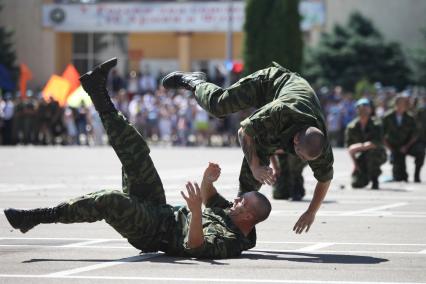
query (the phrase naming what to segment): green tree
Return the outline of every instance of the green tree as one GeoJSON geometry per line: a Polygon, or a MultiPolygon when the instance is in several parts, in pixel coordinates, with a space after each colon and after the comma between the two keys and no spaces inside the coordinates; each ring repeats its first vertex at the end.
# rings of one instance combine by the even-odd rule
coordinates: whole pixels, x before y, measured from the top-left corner
{"type": "MultiPolygon", "coordinates": [[[[424,44],[423,46],[424,47],[420,48],[419,48],[414,51],[413,58],[415,66],[415,75],[416,83],[418,84],[426,87],[426,49],[424,44]]],[[[426,30],[425,28],[422,32],[424,36],[424,41],[426,45],[426,30]]]]}
{"type": "Polygon", "coordinates": [[[386,42],[381,34],[374,26],[371,21],[365,18],[360,13],[353,13],[345,26],[336,25],[331,33],[327,33],[323,34],[317,47],[310,49],[307,54],[307,58],[304,70],[304,75],[311,81],[320,85],[340,85],[348,90],[353,91],[357,82],[363,80],[367,80],[371,82],[380,82],[384,85],[390,86],[394,86],[400,89],[406,86],[410,81],[410,71],[408,67],[406,59],[398,43],[390,42],[386,42]]]}
{"type": "MultiPolygon", "coordinates": [[[[0,26],[0,65],[3,65],[9,72],[12,78],[15,82],[18,75],[18,69],[15,64],[16,60],[16,54],[13,48],[12,38],[14,33],[10,30],[3,26],[0,26]]],[[[2,6],[0,1],[0,16],[1,18],[2,6]]]]}
{"type": "Polygon", "coordinates": [[[273,61],[275,61],[291,70],[299,72],[301,68],[302,61],[303,47],[302,34],[300,28],[300,22],[301,18],[298,10],[299,0],[270,0],[266,1],[246,0],[246,15],[244,27],[244,52],[243,56],[245,65],[244,69],[245,73],[251,73],[255,71],[266,67],[273,61]]]}

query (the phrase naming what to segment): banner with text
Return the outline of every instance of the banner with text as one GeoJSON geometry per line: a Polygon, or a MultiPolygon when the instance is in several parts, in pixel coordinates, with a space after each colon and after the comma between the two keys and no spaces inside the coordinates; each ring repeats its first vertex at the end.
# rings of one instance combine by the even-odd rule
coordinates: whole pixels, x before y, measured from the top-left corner
{"type": "MultiPolygon", "coordinates": [[[[43,26],[59,31],[78,32],[223,32],[227,31],[230,17],[232,17],[232,31],[242,31],[245,14],[245,1],[233,1],[232,5],[228,2],[192,2],[176,3],[172,2],[164,3],[140,3],[82,4],[47,4],[43,5],[43,26]]],[[[309,30],[312,26],[324,24],[324,3],[320,0],[305,0],[300,3],[300,11],[302,18],[301,26],[303,30],[309,30]]]]}

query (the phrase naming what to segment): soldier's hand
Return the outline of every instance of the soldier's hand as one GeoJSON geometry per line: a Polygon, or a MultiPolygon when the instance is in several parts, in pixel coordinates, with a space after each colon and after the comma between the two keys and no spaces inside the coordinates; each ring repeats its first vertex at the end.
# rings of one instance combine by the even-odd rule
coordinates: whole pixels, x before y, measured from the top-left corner
{"type": "Polygon", "coordinates": [[[251,169],[254,177],[257,180],[261,183],[270,185],[274,184],[276,179],[275,178],[272,168],[271,168],[267,166],[259,166],[251,169]]]}
{"type": "Polygon", "coordinates": [[[218,164],[209,162],[209,164],[204,173],[204,178],[209,181],[212,182],[213,182],[217,181],[221,173],[221,169],[219,165],[218,164]]]}
{"type": "Polygon", "coordinates": [[[197,211],[201,211],[202,200],[200,188],[196,182],[194,182],[195,186],[190,182],[188,181],[186,185],[187,192],[187,196],[182,190],[181,193],[182,197],[184,198],[190,211],[192,212],[197,211]]]}
{"type": "Polygon", "coordinates": [[[306,233],[308,232],[315,218],[315,214],[308,211],[304,212],[306,213],[303,213],[296,223],[293,229],[293,231],[297,234],[301,234],[306,228],[306,233]]]}

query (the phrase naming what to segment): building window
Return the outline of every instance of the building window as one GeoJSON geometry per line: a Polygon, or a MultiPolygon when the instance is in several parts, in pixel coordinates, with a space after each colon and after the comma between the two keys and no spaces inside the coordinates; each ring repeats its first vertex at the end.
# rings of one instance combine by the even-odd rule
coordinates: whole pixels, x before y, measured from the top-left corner
{"type": "Polygon", "coordinates": [[[127,34],[109,33],[73,33],[73,46],[72,57],[73,63],[78,71],[82,74],[92,69],[97,65],[113,57],[117,57],[120,59],[118,69],[123,75],[127,67],[128,47],[128,39],[127,34]]]}

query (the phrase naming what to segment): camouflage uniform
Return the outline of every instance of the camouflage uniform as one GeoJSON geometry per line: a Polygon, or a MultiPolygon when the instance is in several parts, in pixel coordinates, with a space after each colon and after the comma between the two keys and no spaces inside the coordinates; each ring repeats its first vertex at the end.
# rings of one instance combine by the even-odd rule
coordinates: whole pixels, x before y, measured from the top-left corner
{"type": "Polygon", "coordinates": [[[415,158],[415,164],[416,168],[420,169],[424,163],[425,153],[424,147],[419,139],[409,148],[406,154],[400,152],[399,149],[407,143],[414,137],[417,135],[417,126],[413,117],[407,112],[403,113],[401,124],[398,126],[395,110],[391,110],[385,114],[383,119],[384,137],[392,148],[391,155],[391,161],[393,165],[393,177],[395,181],[408,181],[408,175],[406,169],[406,165],[405,158],[407,154],[415,158]]]}
{"type": "MultiPolygon", "coordinates": [[[[308,82],[295,73],[293,73],[274,62],[272,67],[261,70],[241,79],[228,88],[223,89],[211,83],[201,83],[196,86],[195,95],[198,102],[204,109],[214,116],[220,117],[253,107],[257,109],[251,116],[241,122],[241,126],[248,135],[254,138],[261,165],[269,165],[269,157],[278,149],[282,149],[286,152],[294,154],[293,136],[305,127],[313,126],[318,128],[327,134],[325,123],[318,98],[308,82]]],[[[331,180],[333,175],[333,156],[331,147],[328,142],[321,156],[315,160],[308,162],[316,179],[323,182],[331,180]]],[[[253,190],[259,190],[261,183],[254,178],[248,163],[244,158],[240,173],[240,194],[253,190]]]]}
{"type": "Polygon", "coordinates": [[[381,173],[380,167],[387,161],[386,152],[382,142],[383,140],[383,131],[382,126],[379,121],[370,118],[365,128],[363,130],[358,117],[356,118],[348,124],[345,133],[345,143],[347,147],[357,143],[363,143],[369,141],[377,146],[375,148],[359,153],[356,159],[358,170],[353,172],[351,177],[352,181],[351,183],[353,188],[361,188],[366,186],[371,181],[378,178],[381,173]]]}
{"type": "Polygon", "coordinates": [[[123,166],[123,191],[113,190],[102,190],[79,197],[59,205],[59,223],[94,222],[104,220],[126,239],[135,247],[145,252],[162,250],[169,255],[205,258],[221,258],[238,256],[242,251],[254,247],[256,240],[256,233],[254,229],[246,238],[230,219],[228,208],[232,204],[219,195],[214,196],[207,205],[202,216],[205,243],[199,248],[191,249],[186,246],[191,214],[186,206],[174,207],[167,204],[161,180],[149,155],[150,149],[143,138],[126,120],[121,114],[112,112],[100,114],[111,144],[120,160],[123,166]]]}
{"type": "Polygon", "coordinates": [[[423,146],[426,146],[426,105],[425,105],[421,108],[417,109],[415,117],[416,123],[418,127],[419,139],[423,144],[423,146]]]}
{"type": "Polygon", "coordinates": [[[301,200],[305,194],[304,181],[302,174],[303,170],[307,163],[301,160],[297,155],[286,154],[277,155],[278,163],[281,171],[279,176],[276,182],[273,186],[273,198],[278,199],[287,199],[291,197],[294,200],[301,200]]]}

